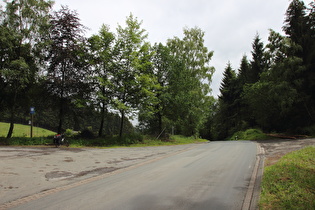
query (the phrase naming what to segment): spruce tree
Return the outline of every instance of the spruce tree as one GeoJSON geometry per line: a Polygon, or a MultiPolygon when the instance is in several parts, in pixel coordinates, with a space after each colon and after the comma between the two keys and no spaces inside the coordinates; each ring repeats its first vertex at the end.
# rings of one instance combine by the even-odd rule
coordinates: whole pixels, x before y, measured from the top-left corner
{"type": "Polygon", "coordinates": [[[220,88],[219,103],[219,109],[217,115],[216,113],[215,121],[217,133],[217,138],[222,140],[233,134],[235,130],[236,126],[236,120],[237,110],[235,101],[237,97],[236,90],[237,90],[236,75],[235,71],[232,68],[230,63],[228,63],[223,74],[223,77],[220,88]]]}
{"type": "Polygon", "coordinates": [[[264,45],[260,38],[258,34],[257,34],[252,45],[252,59],[250,63],[251,65],[251,67],[248,80],[249,83],[254,83],[258,81],[259,81],[260,75],[266,68],[266,62],[264,50],[264,45]]]}

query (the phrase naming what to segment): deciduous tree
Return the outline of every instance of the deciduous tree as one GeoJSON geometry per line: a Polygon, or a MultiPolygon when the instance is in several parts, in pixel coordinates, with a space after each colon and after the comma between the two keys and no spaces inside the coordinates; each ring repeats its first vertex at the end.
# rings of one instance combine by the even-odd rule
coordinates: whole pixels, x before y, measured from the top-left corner
{"type": "Polygon", "coordinates": [[[98,35],[94,35],[89,38],[89,44],[90,52],[92,57],[90,62],[93,69],[93,73],[92,75],[93,79],[94,93],[95,95],[94,100],[96,100],[97,108],[101,109],[100,110],[101,118],[98,135],[101,136],[103,135],[104,122],[108,107],[110,105],[112,97],[112,85],[110,81],[113,76],[113,71],[115,66],[114,62],[115,52],[119,50],[114,48],[115,40],[115,35],[109,31],[109,26],[103,25],[100,30],[98,35]]]}
{"type": "MultiPolygon", "coordinates": [[[[15,115],[17,112],[16,108],[21,105],[26,104],[21,100],[17,100],[19,93],[23,93],[31,84],[35,82],[35,77],[39,67],[38,50],[36,45],[43,36],[48,23],[48,15],[52,5],[52,1],[38,0],[40,1],[24,0],[16,0],[11,2],[5,1],[6,5],[5,11],[1,13],[3,15],[1,21],[2,36],[1,55],[4,60],[1,66],[1,81],[4,85],[7,96],[3,101],[7,102],[7,107],[10,113],[10,127],[7,136],[9,139],[12,135],[14,127],[15,115]]],[[[26,96],[25,92],[21,96],[26,96]]],[[[20,95],[18,99],[22,99],[20,95]]]]}
{"type": "Polygon", "coordinates": [[[85,27],[81,24],[77,13],[63,6],[59,11],[55,12],[50,21],[51,26],[50,29],[50,36],[51,44],[49,50],[48,60],[49,64],[46,74],[48,91],[55,96],[59,103],[59,118],[58,133],[62,132],[64,116],[65,102],[75,102],[77,98],[82,99],[82,94],[87,90],[88,82],[87,84],[89,74],[87,71],[87,64],[84,58],[86,54],[84,45],[85,43],[85,39],[83,35],[85,27]]]}
{"type": "Polygon", "coordinates": [[[131,14],[126,20],[126,25],[124,28],[119,25],[117,29],[117,39],[116,46],[119,51],[115,59],[115,68],[113,72],[113,77],[111,78],[111,82],[113,85],[113,94],[114,98],[113,103],[115,109],[119,110],[121,116],[120,137],[123,134],[124,122],[125,117],[130,114],[136,110],[140,101],[141,87],[141,83],[140,79],[145,75],[144,70],[146,70],[149,61],[145,58],[147,54],[148,49],[148,45],[145,41],[147,37],[147,34],[145,30],[141,28],[142,22],[138,22],[140,21],[131,14]]]}
{"type": "Polygon", "coordinates": [[[204,44],[204,33],[200,28],[190,28],[192,29],[184,28],[184,38],[179,40],[178,36],[168,40],[168,44],[171,54],[175,59],[169,80],[169,87],[171,99],[169,105],[172,109],[170,114],[171,118],[181,132],[187,135],[193,135],[198,136],[198,132],[202,127],[207,118],[207,107],[210,107],[209,101],[211,101],[209,97],[211,78],[214,71],[214,68],[209,65],[213,52],[208,50],[208,49],[204,44]]]}

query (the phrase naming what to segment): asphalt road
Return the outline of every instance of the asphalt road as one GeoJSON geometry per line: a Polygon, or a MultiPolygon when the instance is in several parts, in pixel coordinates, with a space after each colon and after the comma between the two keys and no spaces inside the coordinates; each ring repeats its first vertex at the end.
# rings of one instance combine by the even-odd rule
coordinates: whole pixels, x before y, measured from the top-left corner
{"type": "Polygon", "coordinates": [[[130,210],[169,209],[213,209],[217,210],[226,209],[241,209],[253,170],[256,158],[257,149],[256,143],[247,141],[234,141],[232,142],[213,142],[206,144],[200,144],[189,150],[149,163],[113,174],[98,180],[66,189],[57,191],[41,198],[32,200],[14,208],[13,209],[94,209],[115,209],[119,210],[126,209],[130,210]]]}

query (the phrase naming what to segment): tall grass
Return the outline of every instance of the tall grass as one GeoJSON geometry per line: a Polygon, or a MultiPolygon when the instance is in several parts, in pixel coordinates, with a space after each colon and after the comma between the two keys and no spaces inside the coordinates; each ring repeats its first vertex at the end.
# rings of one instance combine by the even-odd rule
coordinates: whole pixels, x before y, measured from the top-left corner
{"type": "Polygon", "coordinates": [[[301,150],[290,153],[281,158],[276,164],[265,168],[262,184],[262,191],[259,204],[261,209],[315,209],[315,146],[307,147],[301,150]]]}

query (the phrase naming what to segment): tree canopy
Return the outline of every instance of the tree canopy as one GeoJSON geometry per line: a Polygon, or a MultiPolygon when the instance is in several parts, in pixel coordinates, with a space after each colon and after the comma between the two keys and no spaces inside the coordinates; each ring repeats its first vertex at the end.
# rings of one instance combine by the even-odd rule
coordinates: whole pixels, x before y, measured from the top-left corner
{"type": "Polygon", "coordinates": [[[53,1],[45,0],[36,1],[27,0],[5,1],[5,7],[0,9],[0,121],[11,122],[7,137],[11,138],[14,128],[14,123],[27,123],[30,117],[29,106],[36,106],[36,118],[37,124],[60,133],[67,129],[91,131],[101,137],[105,135],[122,135],[136,131],[157,136],[163,134],[176,134],[222,140],[228,138],[238,131],[257,127],[267,132],[284,132],[306,134],[315,134],[315,2],[308,5],[299,0],[292,0],[285,15],[283,29],[284,35],[271,29],[268,42],[264,43],[258,34],[253,38],[251,56],[244,55],[238,68],[233,68],[229,62],[224,70],[218,98],[211,96],[211,86],[214,69],[211,65],[211,60],[214,53],[206,47],[204,39],[205,32],[198,27],[184,28],[182,38],[177,37],[169,38],[166,43],[149,43],[148,32],[144,29],[140,20],[132,14],[126,17],[125,25],[118,25],[114,32],[105,24],[101,26],[99,32],[89,37],[85,35],[87,27],[82,25],[78,13],[65,6],[58,11],[52,11],[53,1]],[[130,121],[136,118],[140,124],[135,128],[130,121]]]}
{"type": "Polygon", "coordinates": [[[214,123],[218,126],[217,135],[222,139],[228,138],[236,131],[253,127],[258,127],[262,129],[266,132],[280,132],[306,134],[310,135],[315,133],[314,124],[315,115],[314,104],[314,78],[315,68],[314,63],[315,59],[314,54],[314,2],[309,5],[309,9],[301,0],[292,0],[287,10],[283,28],[285,36],[271,29],[267,45],[264,46],[258,35],[254,38],[252,54],[252,59],[249,63],[243,58],[236,78],[239,82],[238,87],[232,82],[234,79],[230,70],[226,70],[222,83],[219,109],[214,123]],[[234,108],[227,116],[226,106],[232,107],[236,103],[240,108],[234,108]],[[237,122],[232,125],[224,126],[220,127],[223,121],[228,119],[229,122],[223,123],[226,125],[232,122],[237,122]]]}

